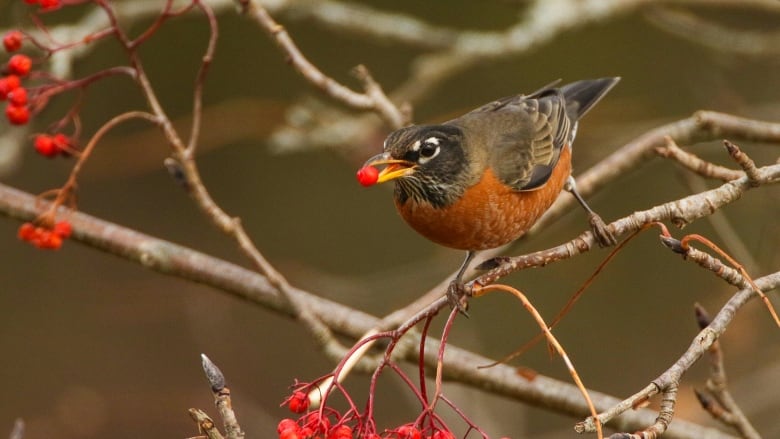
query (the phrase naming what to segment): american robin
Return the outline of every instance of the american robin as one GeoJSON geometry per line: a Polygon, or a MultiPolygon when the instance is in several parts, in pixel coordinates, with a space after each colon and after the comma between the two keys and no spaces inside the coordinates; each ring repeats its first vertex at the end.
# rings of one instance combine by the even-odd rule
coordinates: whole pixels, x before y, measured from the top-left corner
{"type": "Polygon", "coordinates": [[[572,192],[590,215],[594,230],[603,245],[615,243],[604,227],[603,223],[578,194],[571,173],[572,145],[580,118],[618,82],[620,78],[602,78],[575,82],[558,88],[555,82],[529,95],[509,96],[484,105],[462,116],[438,125],[414,125],[393,131],[384,142],[384,152],[369,159],[358,174],[361,183],[366,185],[394,180],[394,201],[398,212],[411,227],[430,240],[445,246],[468,251],[467,256],[448,292],[450,303],[464,311],[466,303],[463,295],[462,276],[476,251],[494,248],[509,243],[526,233],[555,200],[564,188],[572,192]],[[385,166],[378,174],[375,166],[385,166]]]}

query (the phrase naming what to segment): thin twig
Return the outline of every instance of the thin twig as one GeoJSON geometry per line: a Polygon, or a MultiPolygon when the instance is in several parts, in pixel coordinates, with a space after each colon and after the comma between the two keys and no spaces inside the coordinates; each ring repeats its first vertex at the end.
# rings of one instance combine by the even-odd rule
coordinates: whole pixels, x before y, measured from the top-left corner
{"type": "Polygon", "coordinates": [[[198,409],[189,409],[189,413],[191,418],[196,422],[198,426],[200,431],[206,434],[209,439],[224,439],[224,438],[217,428],[215,424],[211,418],[203,411],[198,409]]]}
{"type": "MultiPolygon", "coordinates": [[[[748,248],[740,232],[724,210],[718,210],[706,218],[715,231],[719,238],[736,258],[751,272],[762,272],[760,263],[748,248]]],[[[701,177],[685,172],[682,176],[691,193],[700,193],[708,189],[705,183],[701,177]]]]}
{"type": "MultiPolygon", "coordinates": [[[[679,242],[679,249],[682,255],[714,273],[719,277],[732,285],[742,288],[751,287],[761,299],[764,303],[770,315],[773,319],[777,327],[780,327],[780,319],[768,298],[755,283],[744,267],[716,245],[706,238],[697,234],[690,234],[682,238],[679,242]],[[704,244],[725,259],[732,267],[727,266],[717,259],[706,253],[690,247],[689,241],[697,241],[704,244]]],[[[663,242],[667,245],[671,239],[667,236],[661,236],[663,242]]]]}
{"type": "Polygon", "coordinates": [[[749,178],[750,184],[756,186],[761,184],[762,177],[753,160],[735,144],[727,140],[724,140],[724,145],[732,159],[742,168],[745,174],[749,178]]]}
{"type": "Polygon", "coordinates": [[[365,67],[359,68],[359,77],[363,82],[366,89],[366,93],[357,93],[326,75],[305,57],[284,27],[275,21],[263,6],[256,0],[249,0],[241,2],[247,14],[267,32],[283,53],[287,55],[289,63],[294,67],[296,71],[310,83],[332,98],[351,108],[376,111],[391,127],[399,128],[405,125],[408,121],[404,114],[394,105],[390,101],[377,83],[373,80],[365,67]]]}
{"type": "MultiPolygon", "coordinates": [[[[659,392],[679,383],[681,377],[718,339],[726,330],[739,309],[756,294],[752,288],[747,288],[736,292],[721,309],[706,328],[700,331],[684,354],[669,368],[646,387],[639,392],[599,414],[598,418],[601,423],[606,423],[618,416],[637,406],[659,392]]],[[[755,280],[756,285],[763,290],[773,289],[780,285],[780,271],[755,280]]],[[[588,432],[595,432],[595,424],[591,417],[577,424],[577,431],[588,432]]]]}
{"type": "MultiPolygon", "coordinates": [[[[555,350],[562,359],[566,365],[567,369],[586,402],[592,416],[595,420],[595,430],[599,439],[603,438],[602,426],[598,421],[595,407],[587,390],[581,380],[570,358],[551,331],[548,325],[533,305],[523,293],[516,289],[503,284],[492,284],[481,288],[475,292],[475,296],[481,296],[493,290],[503,291],[511,294],[518,298],[526,309],[531,315],[541,329],[549,343],[555,350]]],[[[453,314],[457,311],[453,309],[453,314]]]]}
{"type": "Polygon", "coordinates": [[[194,0],[194,3],[206,17],[209,25],[209,41],[195,80],[193,95],[192,118],[192,122],[190,134],[186,149],[186,156],[192,157],[199,141],[200,135],[202,112],[202,99],[205,80],[214,56],[218,35],[218,29],[216,17],[213,10],[202,3],[201,0],[194,0]]]}
{"type": "MultiPolygon", "coordinates": [[[[707,351],[710,362],[710,377],[707,381],[707,390],[716,398],[717,402],[708,400],[707,394],[697,390],[696,394],[703,407],[715,418],[737,430],[744,439],[760,439],[760,435],[752,425],[736,402],[728,388],[722,350],[719,342],[715,341],[707,351]]],[[[701,329],[709,325],[711,318],[703,307],[697,303],[695,307],[696,317],[701,329]]]]}
{"type": "Polygon", "coordinates": [[[753,30],[737,29],[714,23],[709,20],[689,12],[664,7],[651,9],[646,15],[650,22],[660,29],[680,38],[700,45],[721,53],[730,52],[737,54],[758,57],[776,56],[780,51],[780,33],[776,30],[753,30]]]}
{"type": "Polygon", "coordinates": [[[695,155],[680,148],[677,144],[671,137],[667,136],[665,145],[661,147],[656,147],[655,151],[658,155],[675,160],[684,167],[703,177],[728,181],[741,177],[744,173],[739,171],[720,166],[708,161],[706,161],[695,155]]]}
{"type": "Polygon", "coordinates": [[[210,385],[214,398],[215,405],[222,419],[227,439],[243,439],[245,435],[239,424],[235,413],[232,407],[232,402],[230,389],[226,385],[225,377],[221,371],[205,354],[201,354],[201,358],[202,366],[210,385]]]}

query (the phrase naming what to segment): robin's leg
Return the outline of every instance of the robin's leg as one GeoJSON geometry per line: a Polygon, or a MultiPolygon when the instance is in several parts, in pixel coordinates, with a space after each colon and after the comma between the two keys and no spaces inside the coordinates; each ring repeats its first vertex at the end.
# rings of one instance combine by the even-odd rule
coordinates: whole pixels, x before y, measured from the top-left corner
{"type": "Polygon", "coordinates": [[[600,246],[603,247],[613,246],[617,244],[617,240],[600,216],[593,211],[578,192],[576,186],[576,182],[572,176],[569,176],[564,187],[568,191],[572,194],[582,207],[588,212],[590,225],[596,239],[600,246]]]}
{"type": "Polygon", "coordinates": [[[447,297],[451,307],[456,308],[464,315],[468,316],[467,312],[468,304],[462,280],[462,278],[465,272],[476,253],[475,251],[468,251],[465,259],[458,271],[456,276],[447,288],[447,297]]]}

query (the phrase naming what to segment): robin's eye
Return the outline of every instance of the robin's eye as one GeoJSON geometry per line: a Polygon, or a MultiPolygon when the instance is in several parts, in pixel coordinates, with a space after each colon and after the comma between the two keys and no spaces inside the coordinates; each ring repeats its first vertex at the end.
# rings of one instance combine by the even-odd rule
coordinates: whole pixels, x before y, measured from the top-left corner
{"type": "Polygon", "coordinates": [[[438,151],[439,146],[425,143],[421,147],[419,151],[420,157],[429,159],[433,157],[438,151]]]}
{"type": "Polygon", "coordinates": [[[413,149],[418,152],[418,163],[423,164],[430,160],[440,153],[440,139],[436,137],[430,137],[421,142],[419,141],[414,145],[413,149]]]}

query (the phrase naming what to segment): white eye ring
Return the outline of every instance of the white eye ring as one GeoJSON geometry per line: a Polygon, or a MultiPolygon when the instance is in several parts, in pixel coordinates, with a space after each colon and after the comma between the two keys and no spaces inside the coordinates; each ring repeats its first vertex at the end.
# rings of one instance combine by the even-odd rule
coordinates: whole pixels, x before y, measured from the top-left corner
{"type": "Polygon", "coordinates": [[[433,138],[437,142],[430,142],[426,140],[423,146],[419,149],[418,164],[424,164],[436,157],[440,152],[441,148],[438,145],[438,139],[433,138]],[[435,149],[431,152],[431,147],[435,145],[435,149]]]}

